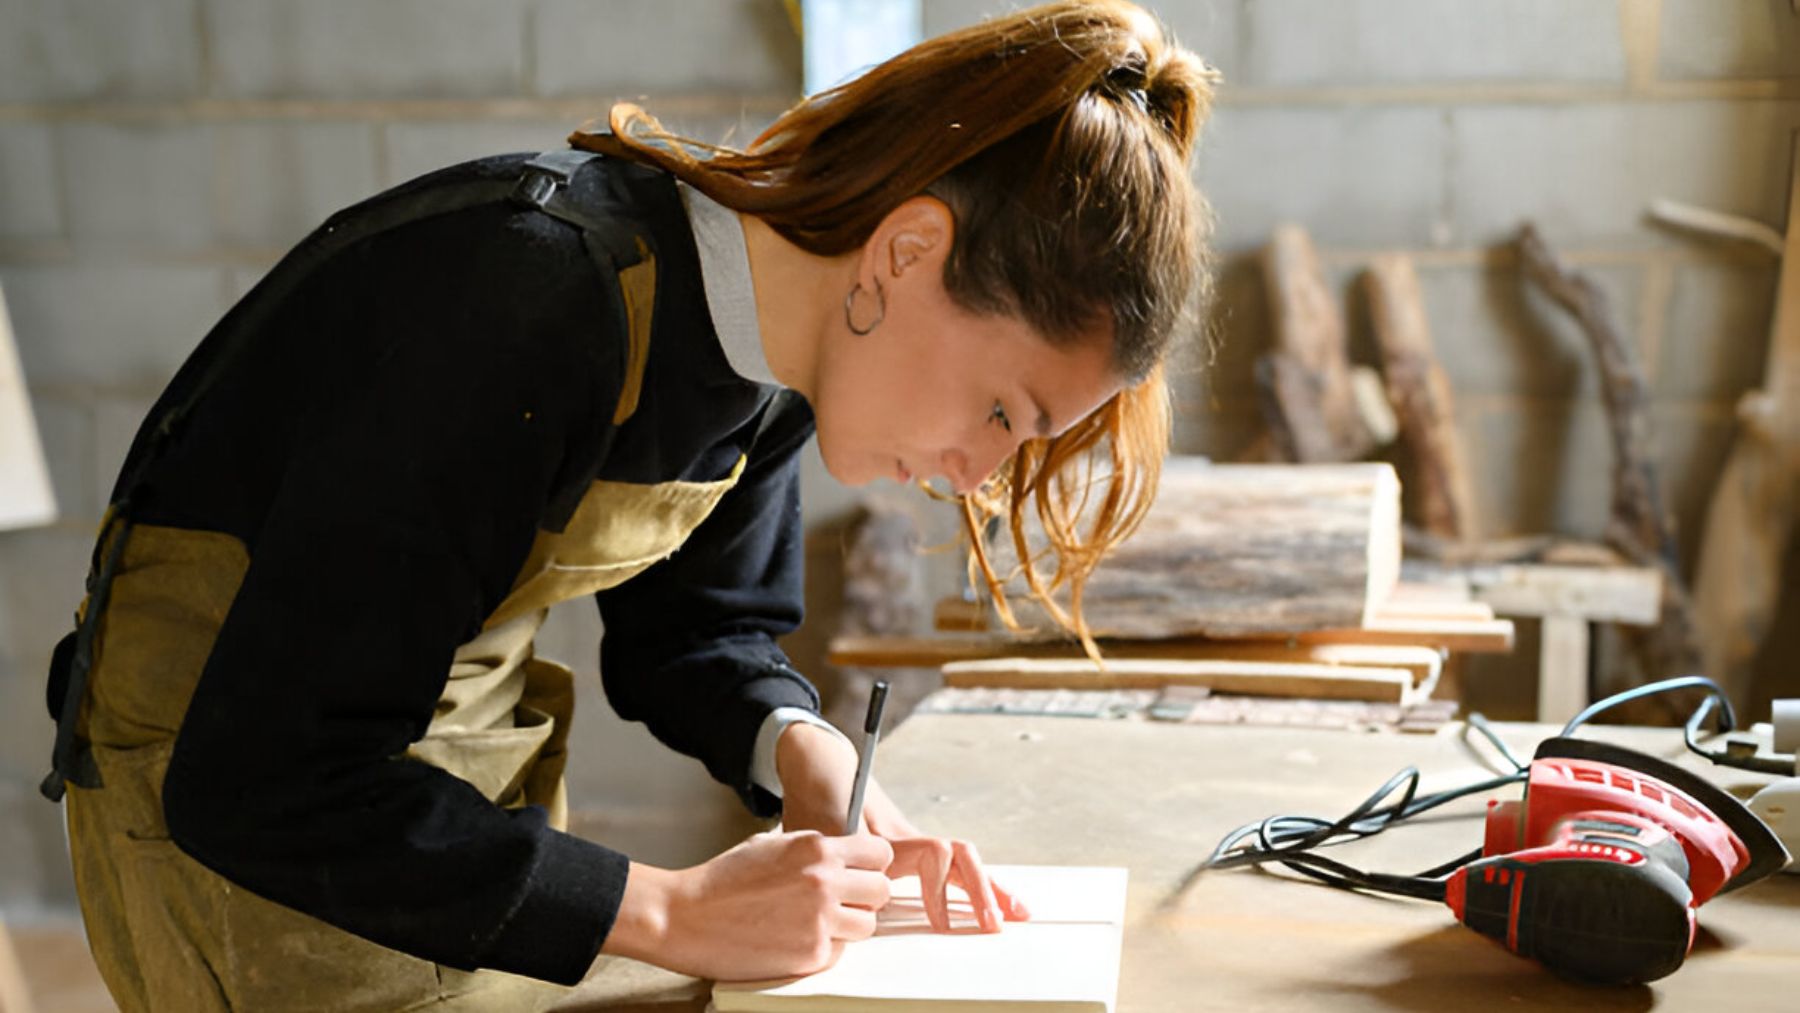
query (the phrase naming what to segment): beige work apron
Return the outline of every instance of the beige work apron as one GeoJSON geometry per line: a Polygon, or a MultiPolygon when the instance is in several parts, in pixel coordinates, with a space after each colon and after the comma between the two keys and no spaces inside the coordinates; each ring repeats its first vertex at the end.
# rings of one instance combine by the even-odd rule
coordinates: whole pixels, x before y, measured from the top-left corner
{"type": "MultiPolygon", "coordinates": [[[[132,528],[101,627],[78,729],[91,746],[103,788],[68,787],[67,817],[75,876],[91,948],[107,985],[124,1012],[210,1013],[216,1011],[369,1013],[427,1008],[437,1011],[540,1009],[568,992],[564,987],[494,971],[463,972],[388,949],[242,889],[193,860],[171,842],[161,807],[161,790],[174,740],[212,646],[249,563],[240,541],[220,533],[141,525],[132,528]]],[[[565,750],[574,701],[571,670],[533,655],[533,639],[550,606],[617,585],[676,550],[737,481],[746,464],[742,456],[729,475],[712,482],[646,485],[594,482],[561,533],[540,532],[510,592],[475,639],[459,648],[427,734],[405,754],[457,775],[501,806],[544,805],[557,829],[566,827],[565,750]]],[[[614,415],[615,425],[633,413],[647,351],[654,260],[621,273],[631,334],[627,389],[614,415]]]]}

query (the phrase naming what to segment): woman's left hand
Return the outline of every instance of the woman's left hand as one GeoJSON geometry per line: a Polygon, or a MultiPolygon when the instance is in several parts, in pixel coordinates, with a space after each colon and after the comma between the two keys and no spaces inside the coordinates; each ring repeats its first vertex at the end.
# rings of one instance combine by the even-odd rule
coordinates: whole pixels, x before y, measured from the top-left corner
{"type": "MultiPolygon", "coordinates": [[[[999,932],[1003,920],[1023,921],[1030,916],[1024,904],[987,876],[974,845],[966,841],[926,835],[915,828],[872,777],[866,790],[860,831],[884,838],[892,845],[895,857],[887,872],[890,878],[918,874],[928,921],[936,931],[949,932],[952,926],[948,903],[948,886],[961,887],[970,900],[979,926],[983,932],[999,932]]],[[[787,831],[809,829],[832,835],[842,834],[857,763],[856,752],[846,741],[818,727],[799,723],[786,727],[777,745],[777,772],[783,786],[783,826],[787,831]]]]}

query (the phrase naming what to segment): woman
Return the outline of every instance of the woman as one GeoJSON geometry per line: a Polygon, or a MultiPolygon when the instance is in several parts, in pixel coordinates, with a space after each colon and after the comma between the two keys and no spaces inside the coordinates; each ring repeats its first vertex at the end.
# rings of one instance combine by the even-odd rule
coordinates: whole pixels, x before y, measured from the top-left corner
{"type": "Polygon", "coordinates": [[[817,695],[774,645],[801,618],[797,451],[816,426],[825,466],[843,482],[946,477],[974,534],[1002,512],[1020,532],[1029,503],[1046,525],[1058,564],[1033,590],[1080,580],[1148,505],[1169,427],[1159,365],[1200,269],[1203,210],[1185,167],[1210,91],[1209,73],[1131,4],[1095,1],[1041,7],[933,40],[787,112],[749,148],[697,160],[634,106],[614,108],[608,133],[574,135],[572,153],[485,159],[432,174],[341,212],[279,264],[210,334],[146,420],[116,489],[79,628],[57,653],[49,701],[62,720],[50,795],[67,789],[72,851],[91,942],[107,982],[125,1009],[530,1009],[582,977],[599,954],[621,954],[703,977],[753,978],[815,971],[872,930],[890,876],[921,874],[941,929],[948,884],[968,890],[984,930],[1028,912],[987,876],[969,844],[921,835],[875,786],[859,834],[841,835],[855,751],[817,716],[817,695]],[[602,671],[611,703],[784,825],[690,870],[660,870],[561,832],[570,673],[531,652],[547,606],[592,593],[603,615],[602,671]],[[1078,531],[1079,470],[1103,446],[1112,462],[1078,531]]]}

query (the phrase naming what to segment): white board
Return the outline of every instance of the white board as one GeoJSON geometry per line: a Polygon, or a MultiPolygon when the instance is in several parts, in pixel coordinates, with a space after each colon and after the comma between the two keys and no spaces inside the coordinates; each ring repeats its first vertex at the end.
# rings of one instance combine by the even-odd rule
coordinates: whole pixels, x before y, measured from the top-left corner
{"type": "Polygon", "coordinates": [[[0,530],[48,524],[56,519],[57,509],[6,306],[4,294],[0,292],[0,530]]]}

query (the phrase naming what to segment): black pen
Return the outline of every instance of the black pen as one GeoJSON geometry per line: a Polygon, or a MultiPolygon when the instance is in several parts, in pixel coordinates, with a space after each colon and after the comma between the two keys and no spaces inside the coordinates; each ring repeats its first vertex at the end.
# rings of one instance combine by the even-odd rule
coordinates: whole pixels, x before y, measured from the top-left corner
{"type": "Polygon", "coordinates": [[[875,750],[879,739],[881,721],[889,685],[886,681],[877,681],[873,687],[865,720],[863,740],[844,829],[846,835],[854,834],[860,829],[862,812],[866,789],[872,770],[875,750]]]}

